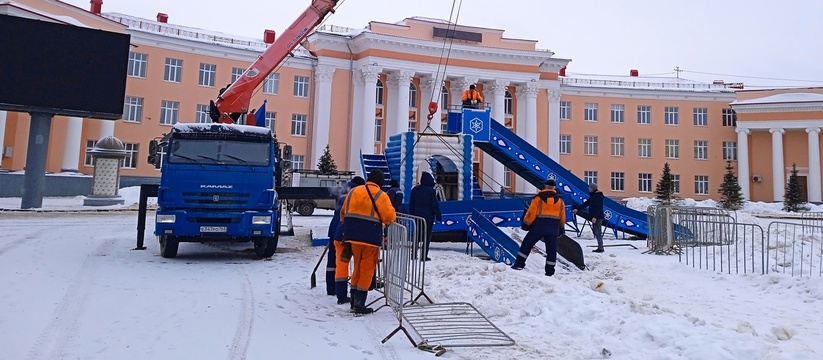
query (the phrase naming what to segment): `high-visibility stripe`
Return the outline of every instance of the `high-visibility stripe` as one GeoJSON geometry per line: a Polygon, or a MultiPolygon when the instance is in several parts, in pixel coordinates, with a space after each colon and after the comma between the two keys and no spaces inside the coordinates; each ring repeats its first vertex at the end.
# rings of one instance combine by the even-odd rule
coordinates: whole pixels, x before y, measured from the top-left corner
{"type": "Polygon", "coordinates": [[[556,262],[548,261],[546,261],[546,264],[552,266],[556,265],[556,262]]]}
{"type": "MultiPolygon", "coordinates": [[[[378,190],[378,192],[371,199],[373,205],[371,209],[370,213],[368,217],[364,215],[350,214],[349,210],[351,202],[349,198],[345,203],[345,217],[357,217],[366,220],[372,221],[383,222],[375,215],[376,199],[378,199],[383,192],[382,190],[378,190]]],[[[364,185],[364,186],[368,187],[368,184],[364,185]]]]}

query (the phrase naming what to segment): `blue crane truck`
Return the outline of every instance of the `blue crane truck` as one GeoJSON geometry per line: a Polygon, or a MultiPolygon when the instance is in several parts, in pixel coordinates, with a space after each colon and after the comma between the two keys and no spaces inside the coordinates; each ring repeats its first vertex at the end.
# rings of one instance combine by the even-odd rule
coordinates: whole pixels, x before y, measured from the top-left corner
{"type": "Polygon", "coordinates": [[[213,123],[185,124],[178,123],[160,140],[152,140],[149,145],[149,162],[161,170],[160,184],[157,192],[158,204],[156,215],[155,234],[159,238],[161,257],[172,258],[177,256],[179,242],[212,242],[217,241],[252,242],[257,256],[270,258],[277,249],[279,233],[279,206],[275,179],[279,171],[276,155],[277,142],[269,128],[243,125],[213,123]]]}

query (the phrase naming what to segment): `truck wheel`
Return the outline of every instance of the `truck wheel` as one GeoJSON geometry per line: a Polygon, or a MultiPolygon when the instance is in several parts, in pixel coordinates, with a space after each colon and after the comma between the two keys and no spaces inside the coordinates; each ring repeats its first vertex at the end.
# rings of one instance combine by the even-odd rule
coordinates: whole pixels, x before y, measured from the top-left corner
{"type": "Polygon", "coordinates": [[[160,249],[161,256],[164,258],[172,258],[176,257],[178,251],[179,243],[178,239],[174,236],[169,236],[165,235],[159,237],[160,249]]]}
{"type": "Polygon", "coordinates": [[[279,236],[275,233],[273,236],[269,237],[258,238],[254,240],[254,246],[255,254],[259,257],[264,258],[268,258],[274,255],[276,251],[278,244],[279,236]]]}
{"type": "Polygon", "coordinates": [[[298,206],[297,211],[301,216],[308,216],[312,215],[315,208],[313,204],[309,203],[303,203],[298,206]]]}

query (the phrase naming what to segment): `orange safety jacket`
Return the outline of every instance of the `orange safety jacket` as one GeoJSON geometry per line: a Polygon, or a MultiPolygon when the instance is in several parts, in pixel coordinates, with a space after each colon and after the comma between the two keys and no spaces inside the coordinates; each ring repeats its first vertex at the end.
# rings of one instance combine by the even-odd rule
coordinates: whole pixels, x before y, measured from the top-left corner
{"type": "Polygon", "coordinates": [[[343,225],[343,238],[347,241],[354,241],[379,246],[383,245],[383,224],[388,225],[396,220],[396,213],[387,194],[381,190],[379,186],[372,182],[367,182],[365,186],[359,186],[351,190],[346,197],[340,212],[340,220],[343,225]]]}
{"type": "Polygon", "coordinates": [[[468,89],[464,90],[462,94],[461,101],[466,102],[466,101],[477,100],[479,104],[480,102],[481,104],[484,100],[484,99],[481,93],[475,89],[476,90],[468,89]]]}
{"type": "Polygon", "coordinates": [[[566,218],[565,203],[555,190],[543,189],[532,200],[522,221],[526,224],[531,226],[531,231],[535,231],[541,234],[554,235],[558,235],[561,229],[565,226],[566,218]]]}

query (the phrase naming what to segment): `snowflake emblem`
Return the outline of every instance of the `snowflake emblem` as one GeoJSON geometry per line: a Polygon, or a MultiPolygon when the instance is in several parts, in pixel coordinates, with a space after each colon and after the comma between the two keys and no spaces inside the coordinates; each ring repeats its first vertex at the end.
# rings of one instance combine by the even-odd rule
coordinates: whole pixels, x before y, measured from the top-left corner
{"type": "Polygon", "coordinates": [[[611,210],[608,210],[604,211],[604,219],[608,220],[612,218],[612,214],[613,215],[611,210]]]}
{"type": "Polygon", "coordinates": [[[478,118],[473,118],[475,119],[470,120],[470,128],[474,133],[478,133],[483,130],[483,125],[482,121],[478,118]]]}
{"type": "Polygon", "coordinates": [[[502,252],[500,248],[498,247],[496,247],[494,251],[495,257],[495,259],[499,261],[500,260],[502,256],[502,252]]]}
{"type": "Polygon", "coordinates": [[[550,173],[549,175],[548,173],[547,180],[556,180],[556,174],[554,173],[550,173]]]}

